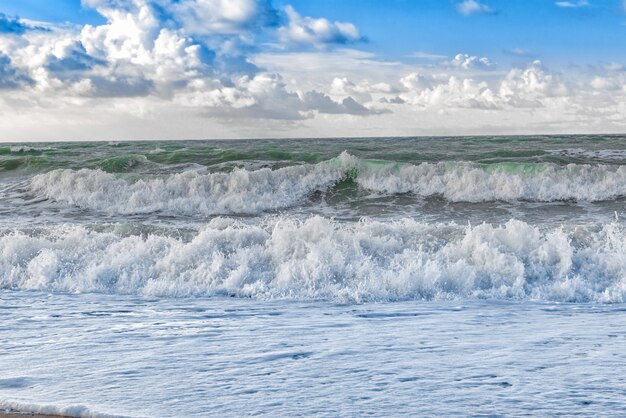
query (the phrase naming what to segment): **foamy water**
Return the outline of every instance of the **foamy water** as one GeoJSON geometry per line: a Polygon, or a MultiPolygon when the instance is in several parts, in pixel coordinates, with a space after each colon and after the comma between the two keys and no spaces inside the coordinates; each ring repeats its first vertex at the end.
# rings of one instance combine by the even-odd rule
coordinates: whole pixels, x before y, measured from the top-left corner
{"type": "Polygon", "coordinates": [[[70,226],[15,232],[0,236],[0,287],[11,289],[80,293],[88,292],[177,297],[226,295],[259,299],[322,300],[349,303],[368,301],[475,299],[500,299],[575,302],[626,302],[626,236],[624,227],[616,223],[544,230],[514,219],[503,225],[460,226],[456,224],[424,224],[411,219],[388,222],[362,220],[356,223],[346,224],[319,217],[303,220],[275,217],[251,223],[227,218],[215,218],[199,231],[184,238],[150,232],[141,235],[127,234],[113,228],[105,232],[70,226]]]}
{"type": "Polygon", "coordinates": [[[626,197],[626,166],[595,165],[511,164],[478,165],[466,162],[411,165],[360,160],[344,151],[338,157],[313,165],[297,165],[273,170],[266,168],[253,171],[237,169],[229,173],[202,173],[192,170],[177,174],[136,179],[124,179],[100,170],[56,170],[35,176],[30,183],[31,191],[48,199],[98,211],[120,214],[160,212],[177,215],[260,214],[271,210],[286,209],[304,203],[313,192],[325,192],[340,182],[351,181],[365,191],[383,195],[412,194],[418,197],[440,196],[451,202],[529,201],[547,202],[572,200],[586,202],[603,201],[626,197]]]}
{"type": "Polygon", "coordinates": [[[624,308],[626,301],[626,150],[622,136],[562,137],[408,138],[281,141],[11,144],[0,148],[0,342],[0,408],[78,416],[296,416],[425,415],[584,415],[617,416],[626,406],[626,385],[621,376],[624,308]]]}

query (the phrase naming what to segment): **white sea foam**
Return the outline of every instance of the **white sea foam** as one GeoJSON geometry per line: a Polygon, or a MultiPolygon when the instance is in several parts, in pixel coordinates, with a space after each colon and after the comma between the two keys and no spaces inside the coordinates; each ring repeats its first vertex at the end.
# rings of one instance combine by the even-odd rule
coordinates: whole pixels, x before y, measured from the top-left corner
{"type": "Polygon", "coordinates": [[[28,414],[41,414],[65,417],[88,418],[124,418],[123,416],[98,413],[82,405],[57,406],[51,405],[45,405],[31,404],[4,400],[0,400],[0,411],[4,410],[13,411],[29,416],[28,414]]]}
{"type": "Polygon", "coordinates": [[[613,161],[620,161],[626,159],[626,150],[614,149],[608,149],[592,150],[580,148],[568,148],[564,149],[557,149],[548,151],[550,154],[571,157],[589,159],[613,161]]]}
{"type": "Polygon", "coordinates": [[[238,213],[256,214],[263,211],[284,208],[294,205],[313,192],[327,189],[345,176],[345,166],[357,160],[344,153],[340,157],[314,165],[293,166],[274,170],[267,168],[254,171],[239,169],[229,173],[218,173],[202,174],[194,170],[159,178],[151,178],[130,182],[99,170],[58,170],[35,176],[31,183],[31,190],[52,199],[81,207],[122,214],[147,213],[158,211],[175,214],[202,214],[206,215],[238,213]]]}
{"type": "Polygon", "coordinates": [[[228,218],[216,218],[189,240],[150,234],[141,236],[92,231],[80,226],[53,227],[43,232],[13,231],[0,236],[0,288],[71,292],[95,292],[182,297],[201,295],[226,295],[266,299],[327,300],[342,302],[387,301],[410,299],[472,299],[479,298],[611,302],[626,302],[626,232],[623,225],[613,224],[543,230],[518,220],[512,220],[501,226],[485,224],[472,227],[453,224],[428,224],[409,219],[387,222],[365,220],[354,223],[343,223],[320,217],[297,220],[284,217],[271,217],[248,224],[228,218]]]}
{"type": "Polygon", "coordinates": [[[604,201],[626,196],[626,166],[596,165],[574,165],[560,166],[551,164],[501,165],[483,166],[467,162],[423,163],[419,165],[387,163],[360,160],[345,152],[336,158],[313,165],[297,165],[274,170],[267,168],[252,171],[240,169],[227,173],[200,173],[195,170],[159,177],[148,177],[133,182],[99,170],[56,170],[35,176],[31,181],[30,190],[51,199],[88,209],[121,214],[146,213],[158,211],[172,214],[195,215],[235,214],[240,213],[253,214],[290,207],[299,204],[315,191],[325,191],[341,180],[351,176],[362,189],[381,194],[411,193],[420,197],[439,196],[453,202],[514,201],[521,200],[542,202],[567,200],[580,201],[604,201]]]}
{"type": "Polygon", "coordinates": [[[560,166],[552,164],[499,165],[483,166],[467,162],[445,163],[445,162],[415,165],[389,166],[360,169],[357,181],[364,188],[382,193],[411,193],[421,196],[430,196],[439,195],[450,201],[458,202],[509,201],[522,200],[543,202],[569,200],[584,201],[596,201],[609,200],[626,195],[626,166],[592,165],[574,165],[560,166]]]}
{"type": "Polygon", "coordinates": [[[9,148],[11,153],[22,153],[42,151],[47,151],[56,149],[54,147],[46,146],[31,146],[21,145],[19,146],[12,146],[9,148]]]}

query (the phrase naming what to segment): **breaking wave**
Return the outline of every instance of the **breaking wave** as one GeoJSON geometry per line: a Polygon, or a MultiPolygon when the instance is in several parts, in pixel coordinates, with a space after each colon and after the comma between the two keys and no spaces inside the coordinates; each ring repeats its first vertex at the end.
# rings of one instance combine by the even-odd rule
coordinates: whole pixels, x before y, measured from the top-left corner
{"type": "Polygon", "coordinates": [[[124,179],[104,171],[88,169],[75,170],[63,169],[37,175],[31,180],[30,191],[50,199],[84,208],[120,214],[147,213],[158,211],[178,215],[254,214],[295,206],[316,191],[325,191],[342,181],[354,182],[360,188],[376,194],[392,194],[409,193],[419,197],[439,196],[451,202],[522,201],[548,202],[553,201],[580,201],[589,202],[610,200],[626,196],[626,166],[573,164],[563,166],[547,163],[500,163],[487,165],[467,162],[424,163],[417,165],[359,159],[345,152],[337,157],[320,163],[290,166],[273,170],[268,168],[250,171],[240,168],[228,173],[202,173],[191,171],[158,177],[130,178],[124,179]]]}
{"type": "Polygon", "coordinates": [[[263,299],[326,300],[348,303],[370,301],[468,299],[480,298],[584,302],[626,302],[626,229],[616,223],[543,230],[519,220],[511,220],[503,225],[461,226],[454,223],[428,224],[409,219],[387,222],[368,220],[352,223],[343,223],[317,216],[301,220],[285,217],[269,217],[249,224],[229,218],[216,218],[187,239],[154,232],[136,235],[94,230],[79,226],[59,226],[37,231],[7,230],[0,237],[0,287],[7,289],[31,289],[66,292],[95,292],[176,297],[203,296],[231,296],[263,299]]]}
{"type": "Polygon", "coordinates": [[[82,169],[77,171],[71,170],[55,170],[48,173],[35,176],[31,182],[31,190],[44,195],[48,198],[85,208],[124,214],[159,212],[187,215],[200,214],[208,215],[240,213],[251,214],[293,206],[307,196],[318,190],[325,190],[345,176],[345,160],[355,159],[347,155],[315,165],[292,166],[274,170],[267,168],[254,171],[239,169],[229,173],[219,173],[202,174],[193,170],[167,176],[129,181],[99,170],[82,169]]]}

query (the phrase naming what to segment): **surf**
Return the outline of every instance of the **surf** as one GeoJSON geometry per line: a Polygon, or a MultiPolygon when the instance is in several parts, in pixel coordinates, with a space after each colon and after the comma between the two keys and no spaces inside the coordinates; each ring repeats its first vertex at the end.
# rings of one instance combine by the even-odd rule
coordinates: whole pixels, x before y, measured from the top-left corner
{"type": "Polygon", "coordinates": [[[457,300],[478,299],[613,303],[626,302],[626,229],[618,223],[596,224],[542,229],[514,218],[503,224],[460,225],[455,223],[425,223],[409,218],[388,222],[365,219],[348,223],[318,216],[300,219],[282,215],[247,221],[225,217],[215,218],[199,229],[185,235],[113,225],[96,229],[85,226],[67,225],[44,228],[4,230],[0,236],[0,287],[4,289],[78,293],[88,292],[186,298],[201,296],[227,296],[268,300],[332,301],[342,303],[387,302],[407,300],[457,300]]]}
{"type": "MultiPolygon", "coordinates": [[[[390,196],[406,194],[419,198],[442,198],[449,202],[602,202],[626,197],[626,166],[597,164],[507,163],[484,164],[464,161],[413,164],[381,160],[360,159],[344,151],[337,157],[314,164],[299,164],[273,169],[268,167],[257,169],[236,168],[229,171],[208,172],[196,169],[170,174],[109,173],[101,169],[58,169],[36,175],[30,180],[29,189],[31,194],[53,201],[95,211],[122,215],[158,212],[173,215],[230,215],[239,214],[256,215],[306,204],[315,193],[324,193],[342,188],[347,184],[365,192],[365,196],[390,196]]],[[[133,164],[141,159],[133,156],[106,162],[115,166],[133,164]]]]}

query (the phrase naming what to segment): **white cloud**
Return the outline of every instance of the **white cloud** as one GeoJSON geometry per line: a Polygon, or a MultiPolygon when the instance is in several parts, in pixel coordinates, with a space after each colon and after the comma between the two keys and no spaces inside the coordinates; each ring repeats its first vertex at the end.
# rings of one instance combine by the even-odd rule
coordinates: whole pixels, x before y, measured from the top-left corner
{"type": "Polygon", "coordinates": [[[500,85],[499,91],[499,95],[505,103],[517,107],[540,107],[545,106],[544,99],[558,97],[567,97],[568,93],[568,89],[559,79],[556,75],[548,73],[544,70],[540,61],[535,61],[528,67],[524,69],[514,69],[510,71],[500,85]]]}
{"type": "Polygon", "coordinates": [[[491,14],[495,13],[495,10],[486,4],[479,2],[475,0],[464,0],[456,5],[456,8],[459,13],[465,16],[468,16],[474,14],[491,14]]]}
{"type": "Polygon", "coordinates": [[[584,7],[589,5],[589,1],[587,0],[579,0],[575,1],[559,1],[555,2],[555,6],[562,8],[577,8],[584,7]]]}
{"type": "Polygon", "coordinates": [[[495,66],[495,64],[489,60],[489,58],[485,57],[471,56],[467,54],[457,54],[454,58],[449,64],[454,67],[460,68],[465,70],[478,68],[483,69],[487,69],[495,66]]]}
{"type": "Polygon", "coordinates": [[[186,106],[213,110],[213,114],[217,116],[224,116],[252,118],[265,118],[289,120],[297,120],[312,117],[315,113],[326,114],[345,114],[366,116],[384,112],[384,110],[366,107],[353,98],[349,93],[343,97],[335,100],[325,93],[315,90],[294,92],[289,90],[280,75],[268,73],[259,73],[253,77],[243,76],[235,80],[233,86],[225,87],[216,80],[209,83],[202,81],[195,82],[188,89],[177,94],[175,98],[176,103],[186,106]]]}
{"type": "MultiPolygon", "coordinates": [[[[371,52],[341,46],[364,39],[354,24],[301,16],[290,7],[283,27],[276,21],[277,11],[265,0],[83,0],[106,18],[105,24],[80,26],[40,24],[0,16],[11,30],[0,35],[0,124],[7,139],[95,138],[138,138],[351,135],[392,135],[449,133],[527,132],[569,130],[626,130],[626,74],[623,63],[609,63],[592,69],[552,72],[537,61],[506,71],[486,57],[461,53],[453,57],[421,52],[412,55],[420,60],[388,61],[371,52]],[[258,38],[283,48],[270,50],[259,45],[258,38]]],[[[458,4],[460,13],[495,13],[484,3],[468,1],[458,4]]],[[[523,58],[528,52],[514,49],[509,51],[523,58]]]]}
{"type": "Polygon", "coordinates": [[[425,75],[414,72],[400,79],[400,83],[404,87],[404,91],[398,96],[406,103],[420,107],[438,110],[461,108],[483,109],[532,108],[544,107],[548,105],[548,101],[557,98],[568,98],[568,89],[556,75],[546,72],[542,67],[540,62],[537,61],[525,68],[517,68],[509,71],[502,80],[493,80],[491,84],[485,81],[478,81],[472,78],[464,78],[453,75],[448,76],[444,74],[425,75]]]}
{"type": "Polygon", "coordinates": [[[462,79],[452,75],[446,78],[422,76],[416,73],[411,73],[400,80],[406,91],[399,96],[404,102],[411,105],[439,110],[447,108],[466,108],[495,109],[500,105],[486,82],[478,82],[470,78],[462,79]]]}
{"type": "Polygon", "coordinates": [[[110,18],[113,14],[124,13],[141,14],[142,9],[159,10],[159,20],[169,20],[185,30],[189,34],[223,34],[238,35],[243,31],[276,24],[278,11],[272,7],[269,0],[81,0],[84,5],[95,8],[105,17],[110,18]]]}
{"type": "Polygon", "coordinates": [[[363,39],[356,26],[351,23],[338,21],[332,22],[324,18],[301,17],[292,6],[286,6],[285,11],[289,20],[288,24],[278,29],[279,38],[284,42],[288,43],[309,44],[320,47],[326,44],[344,44],[356,42],[363,39]]]}
{"type": "Polygon", "coordinates": [[[268,0],[183,0],[176,2],[172,2],[167,5],[168,9],[185,30],[193,34],[238,34],[245,30],[274,25],[277,21],[277,11],[273,8],[268,0]]]}

